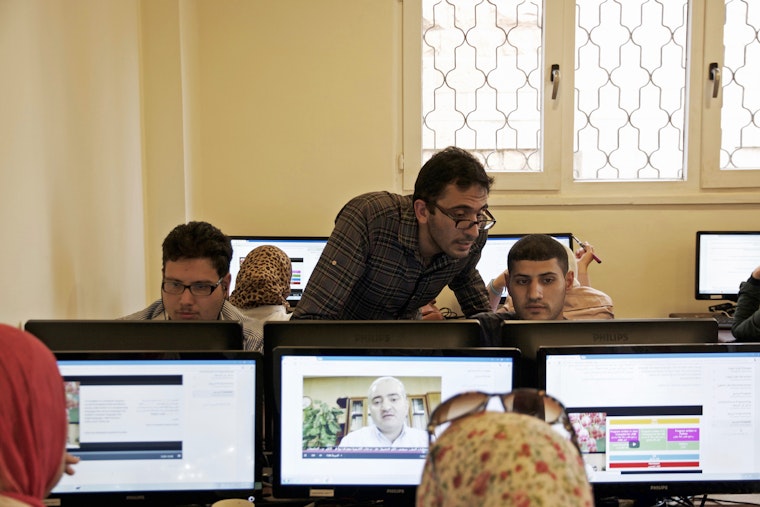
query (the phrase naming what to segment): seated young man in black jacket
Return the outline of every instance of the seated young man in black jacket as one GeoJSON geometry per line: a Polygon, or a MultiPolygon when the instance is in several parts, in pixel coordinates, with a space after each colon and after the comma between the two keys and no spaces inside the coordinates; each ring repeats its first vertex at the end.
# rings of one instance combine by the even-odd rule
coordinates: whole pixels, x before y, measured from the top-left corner
{"type": "Polygon", "coordinates": [[[732,333],[737,340],[742,341],[760,341],[760,265],[753,272],[747,281],[741,283],[737,305],[734,314],[734,323],[732,327],[732,333]]]}

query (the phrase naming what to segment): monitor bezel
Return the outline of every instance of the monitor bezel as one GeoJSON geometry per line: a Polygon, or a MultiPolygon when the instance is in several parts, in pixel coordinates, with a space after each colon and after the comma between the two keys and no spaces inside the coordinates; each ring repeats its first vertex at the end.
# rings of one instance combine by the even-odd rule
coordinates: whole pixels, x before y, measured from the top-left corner
{"type": "MultiPolygon", "coordinates": [[[[233,243],[237,240],[261,242],[263,245],[267,244],[275,246],[284,250],[278,243],[281,242],[290,242],[292,243],[301,241],[306,242],[317,242],[323,244],[323,250],[330,236],[268,236],[246,235],[232,235],[228,236],[233,243]]],[[[295,307],[300,299],[291,297],[286,299],[291,307],[295,307]]],[[[235,281],[236,276],[233,276],[229,290],[230,295],[234,289],[235,281]]],[[[234,249],[233,245],[233,255],[232,262],[235,262],[234,249]]],[[[307,280],[303,287],[302,292],[306,289],[307,280]]],[[[238,271],[234,271],[236,275],[238,271]]]]}
{"type": "Polygon", "coordinates": [[[202,321],[152,320],[133,320],[117,319],[107,320],[85,319],[30,319],[25,324],[24,329],[38,338],[53,351],[78,351],[101,350],[120,351],[215,350],[243,350],[245,341],[242,324],[238,321],[222,320],[202,321]]]}
{"type": "MultiPolygon", "coordinates": [[[[281,424],[281,415],[280,398],[282,373],[280,367],[282,357],[288,355],[362,356],[363,357],[396,355],[400,357],[418,356],[471,357],[498,357],[511,358],[513,364],[511,381],[514,389],[520,362],[520,352],[517,348],[497,347],[434,348],[419,348],[415,347],[399,348],[382,347],[372,348],[305,346],[278,346],[272,351],[274,368],[271,378],[273,382],[273,390],[277,391],[273,407],[275,427],[279,429],[281,424]]],[[[323,494],[330,498],[350,498],[356,500],[383,501],[387,504],[413,506],[418,485],[398,485],[394,484],[376,485],[330,484],[332,485],[285,484],[281,483],[281,439],[275,439],[272,466],[272,484],[274,496],[278,498],[321,498],[323,494]],[[312,493],[318,491],[317,495],[312,493]]]]}
{"type": "MultiPolygon", "coordinates": [[[[728,235],[743,236],[751,235],[760,237],[760,231],[738,231],[733,230],[729,231],[696,231],[696,238],[695,260],[694,293],[696,300],[725,300],[734,302],[738,301],[739,284],[742,280],[736,284],[735,290],[731,292],[710,293],[701,291],[700,286],[700,267],[702,239],[706,236],[728,235]]],[[[752,272],[747,272],[745,279],[749,277],[752,272]]]]}
{"type": "Polygon", "coordinates": [[[522,387],[537,387],[538,373],[536,362],[538,349],[542,346],[585,346],[608,345],[659,344],[671,343],[688,344],[716,343],[720,340],[718,322],[712,318],[632,318],[630,319],[600,319],[543,321],[523,320],[508,320],[501,323],[501,346],[518,348],[522,351],[521,374],[518,385],[522,387]],[[655,342],[635,342],[624,332],[625,326],[663,328],[662,340],[655,342]],[[667,340],[667,328],[690,326],[700,332],[687,341],[680,339],[671,341],[667,340]],[[599,335],[584,334],[583,339],[578,339],[575,333],[570,332],[572,328],[585,329],[596,327],[605,330],[616,328],[621,330],[612,334],[608,331],[599,335]],[[524,328],[533,332],[524,334],[517,339],[510,335],[509,334],[524,328]],[[568,332],[562,333],[556,330],[549,334],[540,333],[541,329],[551,330],[551,327],[568,332]],[[540,340],[553,340],[545,344],[540,340]]]}
{"type": "Polygon", "coordinates": [[[255,415],[253,424],[255,448],[252,489],[206,490],[187,489],[151,491],[110,491],[81,493],[67,492],[52,492],[45,501],[52,505],[68,506],[137,505],[155,506],[170,505],[209,505],[217,501],[230,498],[259,499],[263,493],[263,470],[264,462],[261,446],[261,419],[260,415],[263,411],[263,383],[265,379],[262,354],[258,352],[240,350],[210,351],[188,350],[158,351],[154,350],[136,351],[89,350],[91,351],[53,351],[57,361],[70,360],[76,361],[104,359],[113,360],[127,360],[144,359],[149,361],[156,360],[251,360],[255,361],[254,411],[255,415]]]}
{"type": "MultiPolygon", "coordinates": [[[[559,242],[572,249],[573,245],[573,233],[569,232],[551,233],[490,233],[489,231],[488,239],[494,238],[499,239],[513,239],[518,240],[523,237],[532,234],[543,234],[554,237],[554,238],[559,240],[560,238],[564,241],[559,242]]],[[[506,258],[505,263],[506,265],[506,258]]]]}
{"type": "MultiPolygon", "coordinates": [[[[760,493],[760,480],[711,481],[685,481],[611,482],[592,482],[594,494],[597,501],[607,498],[614,497],[636,500],[636,505],[653,505],[656,500],[667,497],[715,494],[743,494],[760,493]]],[[[750,353],[760,353],[760,343],[721,343],[685,344],[639,344],[617,345],[575,346],[539,347],[537,354],[537,360],[539,364],[539,388],[546,389],[546,359],[548,355],[606,354],[645,353],[657,354],[745,352],[750,353]]]]}

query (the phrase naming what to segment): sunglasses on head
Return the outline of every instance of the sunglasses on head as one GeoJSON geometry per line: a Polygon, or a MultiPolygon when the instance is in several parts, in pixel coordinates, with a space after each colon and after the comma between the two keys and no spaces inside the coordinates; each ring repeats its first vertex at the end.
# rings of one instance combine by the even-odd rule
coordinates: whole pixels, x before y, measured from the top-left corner
{"type": "Polygon", "coordinates": [[[486,410],[491,399],[496,398],[500,400],[504,411],[524,414],[533,416],[545,421],[557,430],[573,443],[580,453],[576,435],[568,417],[564,406],[556,399],[541,390],[526,388],[520,388],[504,394],[491,394],[477,391],[461,393],[453,396],[440,404],[432,413],[427,427],[430,445],[442,431],[438,431],[440,426],[486,410]]]}

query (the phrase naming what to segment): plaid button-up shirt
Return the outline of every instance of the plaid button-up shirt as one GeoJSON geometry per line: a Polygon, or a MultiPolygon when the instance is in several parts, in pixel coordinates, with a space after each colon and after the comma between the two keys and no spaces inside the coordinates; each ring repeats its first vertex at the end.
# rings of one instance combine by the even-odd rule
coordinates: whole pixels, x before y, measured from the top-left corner
{"type": "Polygon", "coordinates": [[[441,252],[425,267],[419,249],[419,225],[414,213],[411,196],[402,196],[386,192],[373,192],[356,197],[347,203],[339,213],[332,233],[291,319],[374,320],[416,319],[418,309],[437,297],[447,284],[455,294],[465,316],[490,310],[485,284],[476,268],[487,233],[481,233],[465,259],[454,259],[441,252]]]}

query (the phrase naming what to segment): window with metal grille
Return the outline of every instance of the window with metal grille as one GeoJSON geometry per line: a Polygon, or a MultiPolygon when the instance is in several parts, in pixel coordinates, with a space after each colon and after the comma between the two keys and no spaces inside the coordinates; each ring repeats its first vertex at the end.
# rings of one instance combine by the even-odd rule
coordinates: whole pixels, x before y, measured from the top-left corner
{"type": "Polygon", "coordinates": [[[473,151],[497,178],[497,188],[570,190],[568,185],[584,183],[660,182],[679,183],[694,193],[707,188],[760,186],[760,88],[752,86],[751,76],[760,72],[760,2],[696,0],[404,0],[404,41],[417,40],[404,46],[405,116],[404,130],[405,186],[413,180],[420,165],[436,151],[452,144],[473,151]]]}

